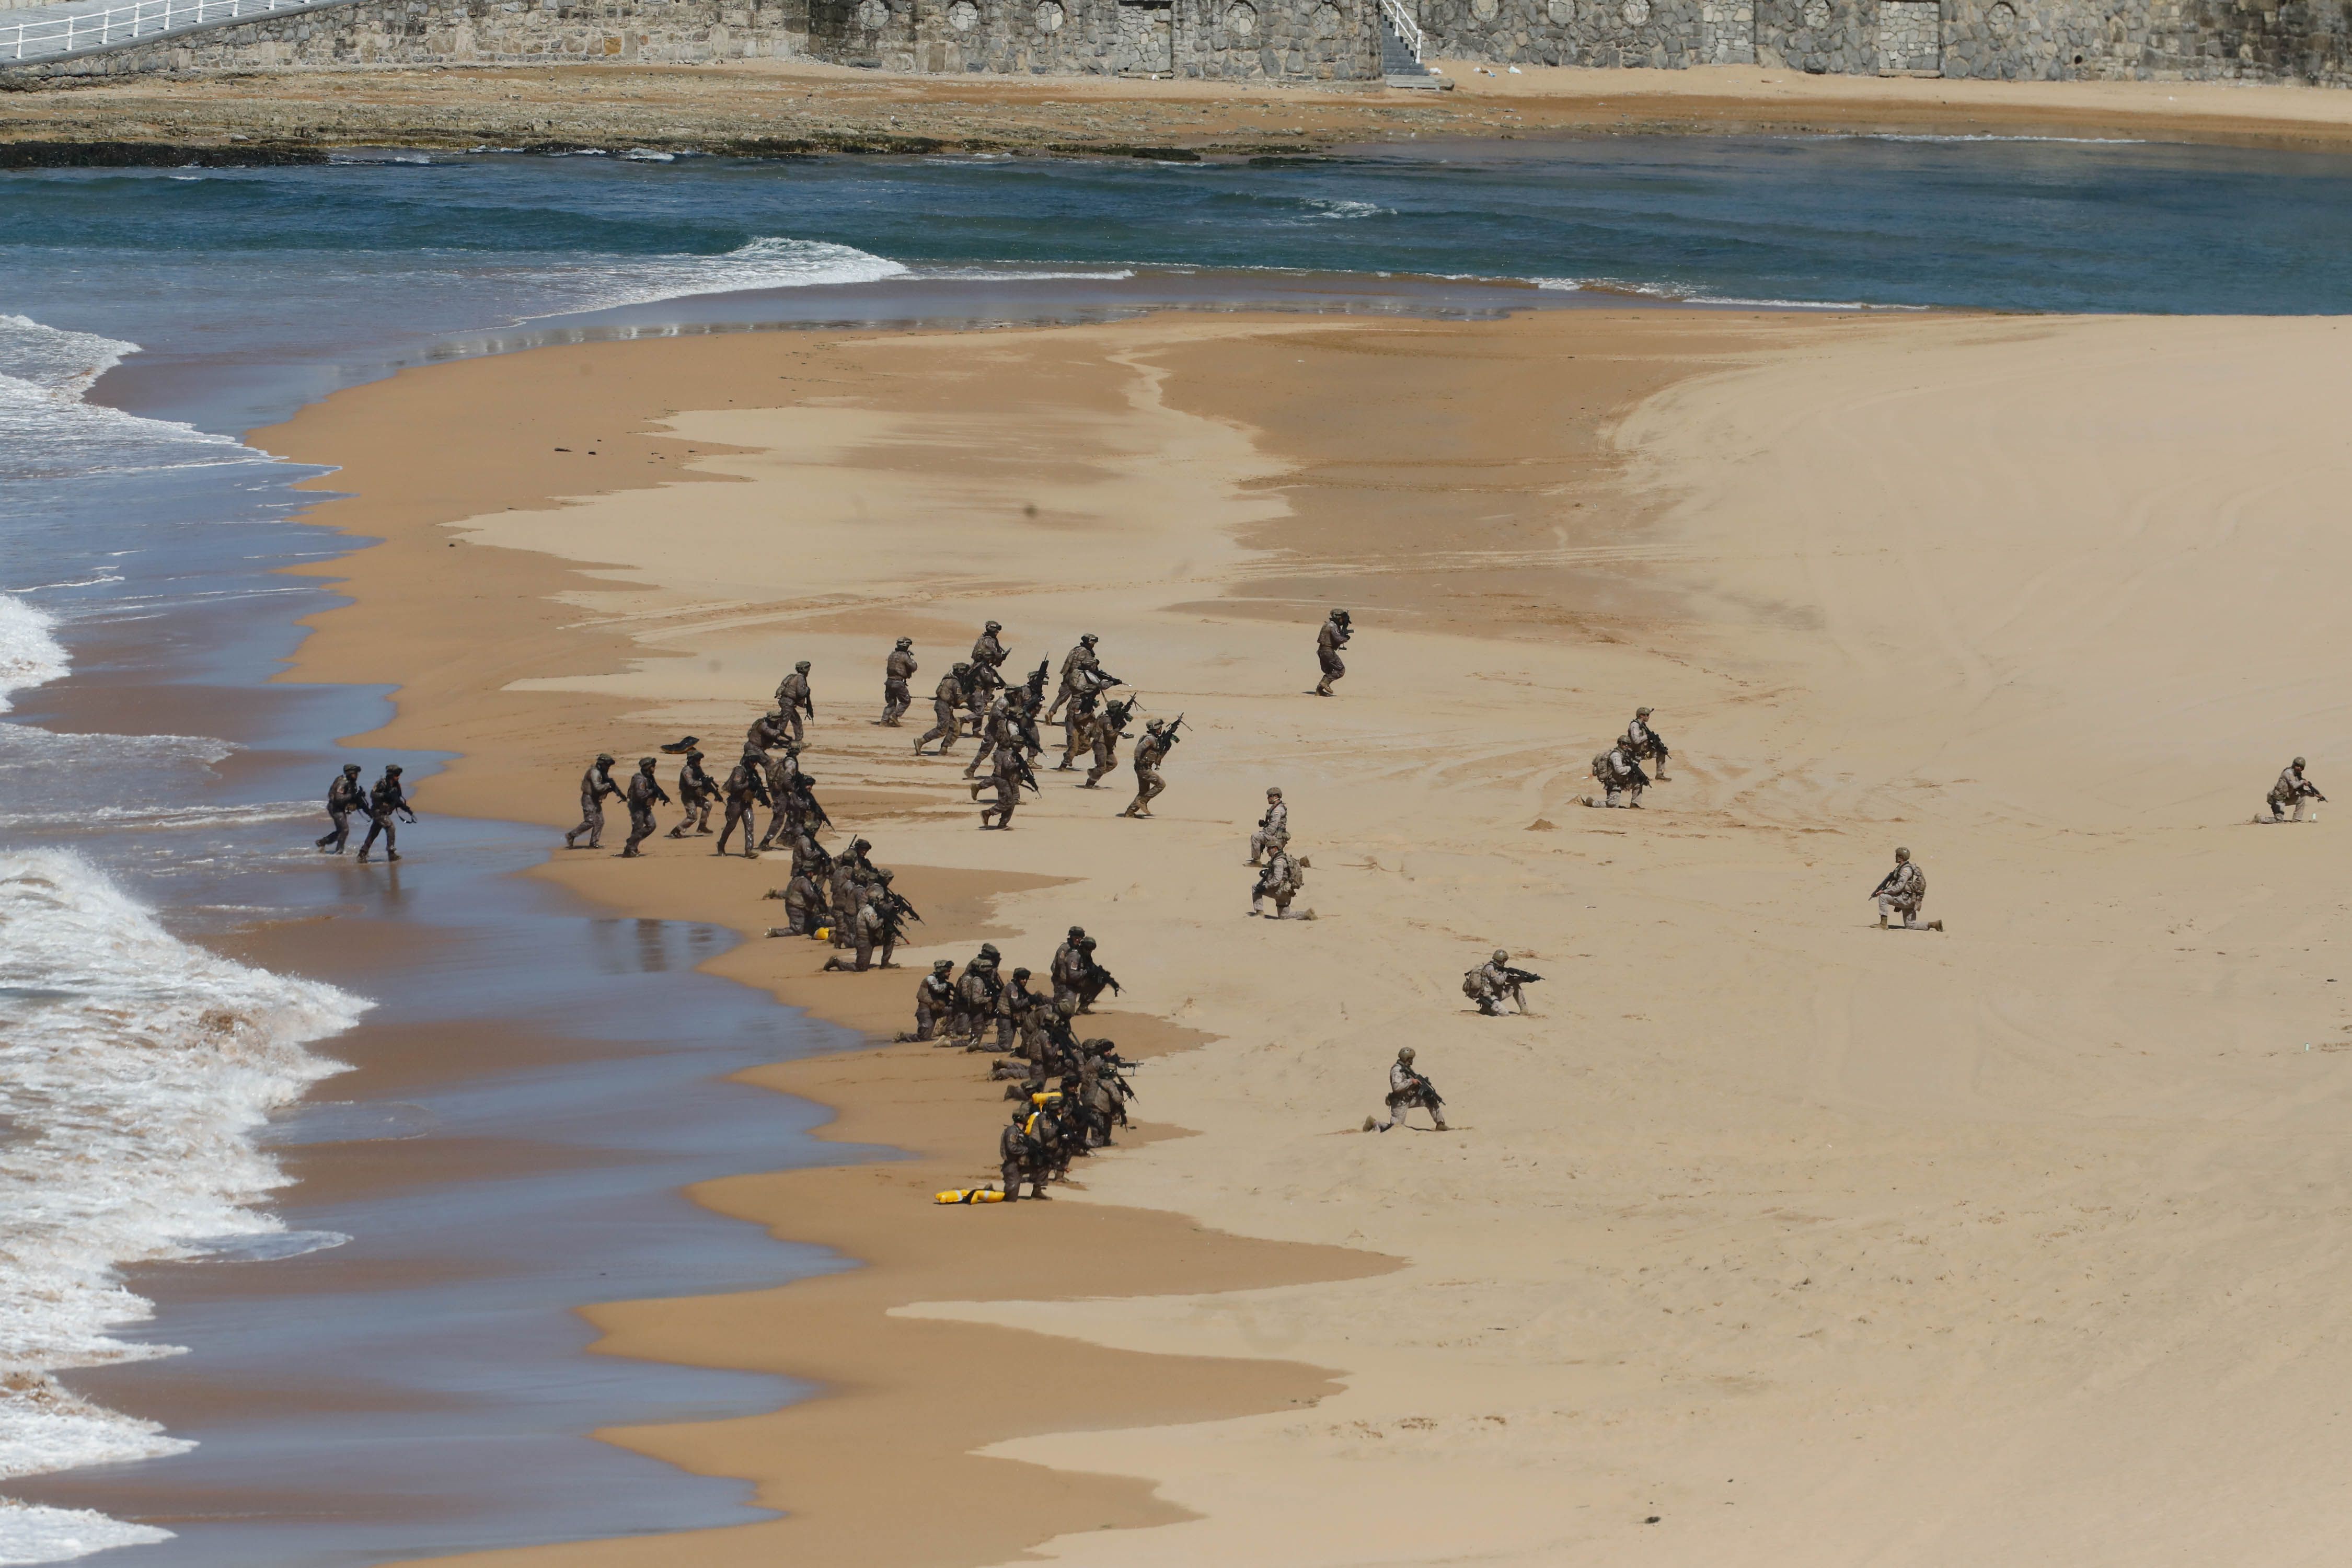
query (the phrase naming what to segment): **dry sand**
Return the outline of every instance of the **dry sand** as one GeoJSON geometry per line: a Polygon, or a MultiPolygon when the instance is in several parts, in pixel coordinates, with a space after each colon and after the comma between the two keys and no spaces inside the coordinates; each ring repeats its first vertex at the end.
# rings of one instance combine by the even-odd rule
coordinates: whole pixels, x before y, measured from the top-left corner
{"type": "MultiPolygon", "coordinates": [[[[908,1142],[917,1163],[729,1182],[698,1196],[877,1266],[757,1296],[598,1310],[610,1349],[833,1378],[833,1395],[755,1422],[614,1435],[698,1469],[751,1476],[785,1521],[709,1536],[498,1554],[498,1562],[995,1563],[1030,1545],[1069,1563],[2276,1563],[2334,1560],[2348,1501],[2333,1446],[2351,1355],[2337,1327],[2352,1045],[2339,827],[2248,826],[2269,779],[2296,752],[2340,784],[2346,402],[2352,327],[2315,321],[1799,317],[1584,311],[1477,324],[1199,318],[964,336],[758,335],[572,348],[432,368],[340,395],[261,440],[345,468],[320,520],[387,538],[338,564],[358,603],[322,618],[298,675],[404,683],[388,743],[465,752],[423,805],[568,823],[572,777],[599,744],[630,756],[682,730],[731,739],[793,658],[814,659],[827,801],[940,899],[960,959],[982,926],[1034,966],[1072,920],[1096,931],[1139,1013],[1106,1028],[1160,1051],[1142,1081],[1155,1137],[1091,1164],[1083,1192],[1040,1209],[934,1210],[922,1189],[982,1174],[999,1108],[969,1058],[908,1046],[760,1075],[845,1108],[845,1135],[908,1142]],[[1123,795],[1054,777],[1012,834],[977,834],[955,772],[868,723],[891,636],[915,636],[926,686],[992,615],[1028,665],[1091,629],[1155,713],[1190,713],[1157,821],[1115,821],[1123,795]],[[1244,838],[1265,784],[1288,790],[1315,923],[1248,920],[1244,838]],[[1641,814],[1583,810],[1586,763],[1641,701],[1656,705],[1677,761],[1641,814]],[[1456,1131],[1355,1134],[1402,1043],[1447,1092],[1456,1131]],[[1865,897],[1899,842],[1917,852],[1948,935],[1877,931],[1865,897]],[[1457,976],[1497,943],[1548,975],[1528,1019],[1474,1016],[1457,976]],[[1326,605],[1354,606],[1360,631],[1336,700],[1304,696],[1326,605]]],[[[566,884],[635,911],[765,925],[773,871],[658,840],[652,862],[562,858],[566,884]]],[[[865,1027],[901,1016],[915,976],[815,977],[816,949],[773,942],[730,953],[721,970],[865,1027]]]]}
{"type": "Polygon", "coordinates": [[[0,94],[0,163],[312,160],[337,147],[661,149],[760,155],[830,152],[921,153],[947,150],[1189,157],[1291,153],[1416,139],[1523,139],[1666,132],[2081,136],[2332,149],[2352,144],[2352,94],[2338,89],[2216,82],[2010,82],[1807,75],[1798,70],[1725,66],[1677,70],[1480,67],[1469,61],[1433,61],[1455,86],[1444,93],[1349,84],[982,78],[882,73],[790,59],[705,67],[584,67],[282,69],[47,84],[0,94]]]}

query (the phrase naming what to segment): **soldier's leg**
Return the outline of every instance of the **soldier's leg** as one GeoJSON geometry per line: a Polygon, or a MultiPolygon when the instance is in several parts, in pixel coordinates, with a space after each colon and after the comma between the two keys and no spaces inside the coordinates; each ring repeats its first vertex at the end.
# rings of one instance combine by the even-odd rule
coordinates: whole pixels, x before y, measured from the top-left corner
{"type": "Polygon", "coordinates": [[[797,751],[804,742],[804,730],[801,710],[796,707],[787,708],[785,716],[791,729],[793,745],[797,751]]]}
{"type": "Polygon", "coordinates": [[[918,1042],[930,1042],[935,1038],[938,1021],[936,1015],[927,1004],[919,1003],[916,1012],[916,1028],[912,1038],[918,1042]]]}
{"type": "Polygon", "coordinates": [[[621,855],[625,858],[639,858],[641,854],[640,844],[654,835],[656,825],[650,811],[641,813],[633,811],[631,815],[631,826],[621,855]]]}
{"type": "Polygon", "coordinates": [[[362,862],[367,859],[377,838],[384,830],[383,820],[371,813],[369,828],[362,839],[357,857],[362,862]]]}
{"type": "Polygon", "coordinates": [[[680,820],[665,836],[673,840],[684,837],[695,818],[696,804],[689,798],[685,804],[680,820]]]}
{"type": "Polygon", "coordinates": [[[1022,1166],[1017,1161],[1006,1160],[1002,1163],[1000,1173],[1000,1186],[1004,1194],[1004,1202],[1019,1201],[1022,1178],[1022,1166]]]}
{"type": "Polygon", "coordinates": [[[342,853],[347,844],[350,832],[348,811],[330,811],[331,830],[314,842],[320,852],[342,853]]]}

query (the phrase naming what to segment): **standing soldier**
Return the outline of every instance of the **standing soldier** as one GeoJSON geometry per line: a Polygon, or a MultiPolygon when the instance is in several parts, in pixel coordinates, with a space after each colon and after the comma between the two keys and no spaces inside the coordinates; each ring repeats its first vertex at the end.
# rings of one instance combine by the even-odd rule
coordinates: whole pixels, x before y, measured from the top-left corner
{"type": "Polygon", "coordinates": [[[1345,675],[1346,669],[1339,650],[1345,647],[1352,636],[1349,611],[1334,607],[1318,634],[1317,647],[1321,676],[1313,694],[1328,697],[1333,695],[1332,683],[1345,675]]]}
{"type": "Polygon", "coordinates": [[[1174,722],[1153,720],[1147,724],[1147,734],[1135,746],[1131,761],[1138,782],[1137,797],[1120,816],[1132,818],[1150,817],[1150,803],[1166,787],[1159,773],[1161,763],[1181,738],[1178,732],[1184,717],[1181,715],[1174,722]]]}
{"type": "Polygon", "coordinates": [[[1087,939],[1084,927],[1074,925],[1068,929],[1065,942],[1055,950],[1049,965],[1049,974],[1054,998],[1057,1002],[1066,996],[1075,998],[1087,966],[1086,959],[1077,945],[1087,939]]]}
{"type": "Polygon", "coordinates": [[[1443,1100],[1430,1081],[1414,1068],[1415,1050],[1412,1046],[1401,1047],[1390,1071],[1387,1098],[1388,1120],[1379,1121],[1368,1115],[1361,1131],[1385,1132],[1404,1121],[1406,1111],[1417,1106],[1430,1110],[1437,1131],[1448,1131],[1443,1112],[1443,1100]]]}
{"type": "Polygon", "coordinates": [[[1669,782],[1664,769],[1669,754],[1667,745],[1649,723],[1654,710],[1645,706],[1639,708],[1620,743],[1635,763],[1654,759],[1657,765],[1656,782],[1669,782]]]}
{"type": "Polygon", "coordinates": [[[1087,752],[1091,748],[1093,725],[1097,717],[1097,694],[1090,690],[1074,695],[1064,715],[1065,741],[1064,755],[1055,771],[1074,771],[1074,757],[1087,752]]]}
{"type": "Polygon", "coordinates": [[[919,981],[916,997],[914,1032],[898,1035],[898,1043],[934,1042],[939,1024],[947,1016],[953,999],[952,960],[940,959],[933,962],[930,973],[919,981]]]}
{"type": "Polygon", "coordinates": [[[679,800],[683,809],[682,819],[670,830],[669,838],[682,838],[690,830],[705,837],[711,833],[708,824],[712,805],[719,795],[719,786],[703,767],[704,753],[697,748],[688,752],[677,776],[679,800]]]}
{"type": "Polygon", "coordinates": [[[771,816],[769,825],[758,846],[763,850],[782,840],[794,825],[793,803],[797,779],[803,776],[797,768],[797,752],[787,750],[768,757],[764,763],[764,780],[771,816]]]}
{"type": "Polygon", "coordinates": [[[670,796],[659,785],[656,773],[657,763],[654,757],[641,758],[637,773],[631,777],[625,798],[631,818],[630,833],[619,858],[640,858],[640,845],[654,835],[656,827],[652,809],[654,803],[671,804],[670,796]]]}
{"type": "Polygon", "coordinates": [[[1908,847],[1897,847],[1895,852],[1896,865],[1882,880],[1872,895],[1879,909],[1878,928],[1887,930],[1891,912],[1902,915],[1902,929],[1923,929],[1940,931],[1945,928],[1941,920],[1929,921],[1922,928],[1916,918],[1924,900],[1927,885],[1923,870],[1913,861],[1908,847]]]}
{"type": "Polygon", "coordinates": [[[1260,865],[1265,854],[1270,849],[1280,851],[1287,845],[1287,812],[1282,790],[1277,786],[1266,791],[1267,805],[1250,841],[1251,857],[1248,864],[1254,867],[1260,865]]]}
{"type": "Polygon", "coordinates": [[[609,776],[615,759],[608,753],[599,753],[581,780],[581,799],[583,818],[579,826],[565,834],[565,848],[583,847],[593,849],[600,847],[604,818],[602,801],[606,795],[620,799],[625,792],[609,776]],[[574,842],[583,834],[588,837],[584,847],[574,842]]]}
{"type": "Polygon", "coordinates": [[[1076,691],[1096,686],[1093,676],[1099,668],[1099,661],[1095,650],[1099,639],[1096,634],[1084,635],[1066,657],[1061,668],[1059,691],[1043,717],[1048,721],[1076,691]]]}
{"type": "Polygon", "coordinates": [[[361,783],[362,768],[360,764],[344,764],[340,773],[331,784],[325,801],[325,809],[331,819],[331,830],[315,841],[318,851],[341,855],[348,842],[351,813],[365,808],[365,791],[361,783]]]}
{"type": "Polygon", "coordinates": [[[402,858],[396,848],[395,816],[403,816],[413,825],[417,818],[405,799],[401,780],[403,770],[400,764],[389,764],[370,792],[367,808],[371,824],[356,858],[358,863],[365,863],[379,834],[384,837],[387,861],[396,861],[402,858]]]}
{"type": "Polygon", "coordinates": [[[915,743],[916,755],[923,754],[924,747],[935,738],[940,740],[939,754],[945,755],[960,738],[961,731],[958,709],[965,699],[965,679],[971,666],[960,662],[939,682],[934,698],[935,726],[921,735],[915,743]]]}
{"type": "MultiPolygon", "coordinates": [[[[2270,813],[2268,820],[2273,823],[2289,820],[2302,822],[2305,820],[2305,800],[2326,802],[2326,797],[2304,775],[2306,759],[2298,756],[2284,770],[2266,798],[2270,813]],[[2284,814],[2292,807],[2291,820],[2284,814]]],[[[2308,820],[2316,820],[2315,807],[2308,820]]]]}
{"type": "MultiPolygon", "coordinates": [[[[1250,912],[1252,916],[1263,915],[1262,900],[1272,896],[1276,905],[1275,919],[1289,919],[1289,907],[1297,892],[1303,889],[1303,870],[1297,861],[1289,855],[1286,845],[1276,845],[1254,888],[1250,912]]],[[[1299,918],[1315,919],[1312,909],[1303,911],[1299,918]]]]}
{"type": "Polygon", "coordinates": [[[898,637],[886,662],[885,705],[877,725],[898,727],[903,715],[912,705],[910,679],[919,668],[911,652],[912,638],[898,637]]]}
{"type": "Polygon", "coordinates": [[[755,804],[770,804],[770,798],[761,776],[761,758],[759,752],[747,749],[724,783],[725,817],[713,854],[726,856],[729,839],[740,828],[741,858],[755,858],[758,853],[755,844],[755,804]]]}
{"type": "Polygon", "coordinates": [[[810,661],[803,660],[796,663],[793,671],[783,678],[775,694],[775,700],[790,728],[793,745],[796,749],[804,742],[804,732],[802,719],[803,712],[813,721],[814,713],[808,676],[812,667],[810,661]]]}

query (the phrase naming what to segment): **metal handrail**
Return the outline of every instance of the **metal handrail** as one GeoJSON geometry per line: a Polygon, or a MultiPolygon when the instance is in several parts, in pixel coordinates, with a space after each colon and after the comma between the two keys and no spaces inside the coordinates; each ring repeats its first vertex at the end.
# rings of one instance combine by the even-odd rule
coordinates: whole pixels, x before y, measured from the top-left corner
{"type": "Polygon", "coordinates": [[[331,0],[136,0],[65,16],[54,16],[0,28],[0,57],[15,61],[50,58],[130,43],[141,38],[215,23],[225,25],[246,17],[314,7],[331,0]]]}
{"type": "Polygon", "coordinates": [[[1381,0],[1381,8],[1395,27],[1402,40],[1409,47],[1416,62],[1422,61],[1423,54],[1423,35],[1416,21],[1409,15],[1402,0],[1381,0]]]}

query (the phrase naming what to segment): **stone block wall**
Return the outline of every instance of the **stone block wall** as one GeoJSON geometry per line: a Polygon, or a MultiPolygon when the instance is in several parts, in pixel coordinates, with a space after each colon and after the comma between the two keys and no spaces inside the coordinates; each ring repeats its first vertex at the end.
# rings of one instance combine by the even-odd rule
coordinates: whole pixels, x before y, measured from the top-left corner
{"type": "Polygon", "coordinates": [[[430,64],[688,63],[802,53],[807,38],[809,0],[354,0],[23,69],[12,76],[104,77],[161,70],[430,64]]]}
{"type": "MultiPolygon", "coordinates": [[[[352,0],[61,62],[5,71],[0,80],[261,67],[589,63],[688,63],[794,54],[912,72],[1057,75],[1160,74],[1225,79],[1378,80],[1381,73],[1380,0],[352,0]]],[[[1666,68],[1749,62],[1820,73],[1909,72],[2008,79],[2235,79],[2352,86],[2352,0],[1411,0],[1433,56],[1503,63],[1666,68]]]]}
{"type": "Polygon", "coordinates": [[[2352,86],[2352,0],[1419,0],[1418,15],[1433,55],[1487,62],[1677,68],[1696,64],[1747,62],[1831,74],[1908,73],[2011,79],[2241,79],[2352,86]]]}
{"type": "Polygon", "coordinates": [[[1144,74],[1225,79],[1375,79],[1381,75],[1373,0],[810,0],[810,54],[827,60],[919,72],[1025,74],[1144,74]]]}

